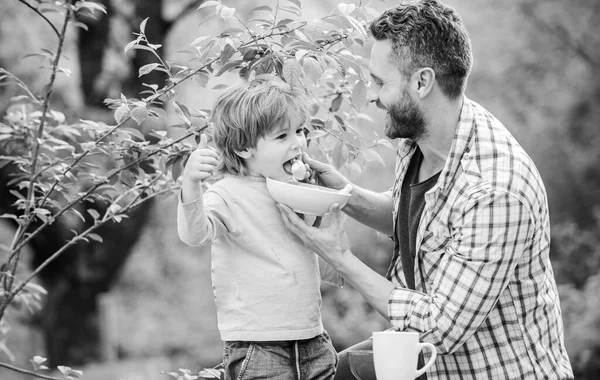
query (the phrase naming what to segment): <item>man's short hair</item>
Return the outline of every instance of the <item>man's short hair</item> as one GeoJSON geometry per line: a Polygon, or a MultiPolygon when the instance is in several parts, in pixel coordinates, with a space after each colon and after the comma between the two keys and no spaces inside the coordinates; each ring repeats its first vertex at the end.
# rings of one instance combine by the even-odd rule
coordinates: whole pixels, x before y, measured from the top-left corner
{"type": "Polygon", "coordinates": [[[295,114],[306,121],[310,116],[310,107],[308,99],[303,91],[297,86],[293,88],[275,76],[269,75],[261,75],[248,82],[231,87],[223,92],[217,99],[212,109],[213,137],[214,142],[220,154],[219,170],[228,174],[245,175],[246,171],[243,160],[235,153],[246,149],[256,148],[258,140],[265,136],[286,119],[295,114]]]}
{"type": "Polygon", "coordinates": [[[463,94],[466,87],[466,82],[472,66],[472,56],[470,39],[460,17],[454,9],[436,0],[422,0],[417,2],[405,3],[385,11],[371,23],[369,29],[375,40],[391,40],[393,52],[390,59],[397,64],[402,73],[409,75],[419,68],[428,67],[434,70],[437,81],[443,93],[452,100],[463,94]]]}

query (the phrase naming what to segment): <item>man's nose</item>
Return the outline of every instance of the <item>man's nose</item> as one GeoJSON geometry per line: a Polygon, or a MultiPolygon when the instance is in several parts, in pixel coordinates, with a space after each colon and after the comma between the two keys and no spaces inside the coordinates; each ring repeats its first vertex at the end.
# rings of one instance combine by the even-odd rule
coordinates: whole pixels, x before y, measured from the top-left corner
{"type": "Polygon", "coordinates": [[[367,101],[370,103],[377,103],[379,99],[378,95],[378,91],[371,86],[370,85],[367,89],[367,101]]]}

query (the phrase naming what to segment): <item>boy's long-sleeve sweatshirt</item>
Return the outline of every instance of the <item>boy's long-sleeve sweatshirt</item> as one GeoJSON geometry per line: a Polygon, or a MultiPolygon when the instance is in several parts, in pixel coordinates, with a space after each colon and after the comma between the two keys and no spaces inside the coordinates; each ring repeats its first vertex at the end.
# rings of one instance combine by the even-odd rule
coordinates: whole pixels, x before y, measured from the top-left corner
{"type": "MultiPolygon", "coordinates": [[[[298,340],[311,338],[323,332],[320,310],[321,305],[319,264],[316,255],[303,245],[301,240],[285,227],[275,201],[267,191],[265,179],[245,176],[227,176],[215,183],[200,198],[184,204],[179,197],[177,221],[179,236],[187,245],[198,246],[212,243],[211,259],[213,288],[221,337],[225,341],[239,340],[250,341],[298,340]]],[[[341,278],[329,271],[327,282],[339,284],[341,278]]]]}

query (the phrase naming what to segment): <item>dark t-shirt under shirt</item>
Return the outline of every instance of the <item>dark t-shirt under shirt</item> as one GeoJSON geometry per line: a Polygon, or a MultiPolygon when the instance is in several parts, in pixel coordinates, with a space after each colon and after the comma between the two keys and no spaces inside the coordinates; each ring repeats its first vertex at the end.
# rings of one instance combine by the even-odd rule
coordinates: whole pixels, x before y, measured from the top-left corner
{"type": "MultiPolygon", "coordinates": [[[[394,239],[395,243],[395,252],[394,257],[400,256],[407,287],[415,291],[414,266],[416,251],[416,238],[421,217],[425,204],[425,193],[431,189],[435,184],[439,176],[440,172],[421,182],[418,182],[419,172],[423,157],[422,153],[418,146],[409,164],[402,186],[394,239]]],[[[419,357],[418,369],[425,364],[421,353],[419,357]]],[[[424,374],[417,379],[420,380],[426,380],[427,376],[424,374]]]]}
{"type": "Polygon", "coordinates": [[[439,176],[439,172],[431,177],[419,183],[418,180],[419,172],[423,156],[418,146],[409,164],[406,175],[403,181],[400,198],[400,203],[397,218],[395,239],[395,253],[401,256],[402,265],[408,288],[415,290],[414,269],[414,265],[416,253],[416,238],[421,217],[425,204],[424,194],[428,191],[435,185],[439,176]]]}

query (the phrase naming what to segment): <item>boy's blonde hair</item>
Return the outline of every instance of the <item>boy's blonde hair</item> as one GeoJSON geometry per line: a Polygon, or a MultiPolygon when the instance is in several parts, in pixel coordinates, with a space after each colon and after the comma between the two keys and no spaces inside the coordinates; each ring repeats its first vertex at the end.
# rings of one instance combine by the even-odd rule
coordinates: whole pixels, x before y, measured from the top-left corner
{"type": "Polygon", "coordinates": [[[220,160],[218,169],[222,172],[239,175],[245,175],[246,171],[243,159],[235,153],[252,148],[256,148],[258,140],[266,135],[287,119],[294,114],[306,120],[310,117],[310,106],[306,95],[296,88],[292,88],[280,79],[270,76],[259,76],[248,82],[229,88],[218,97],[212,109],[213,133],[213,139],[217,148],[220,152],[220,160]]]}

